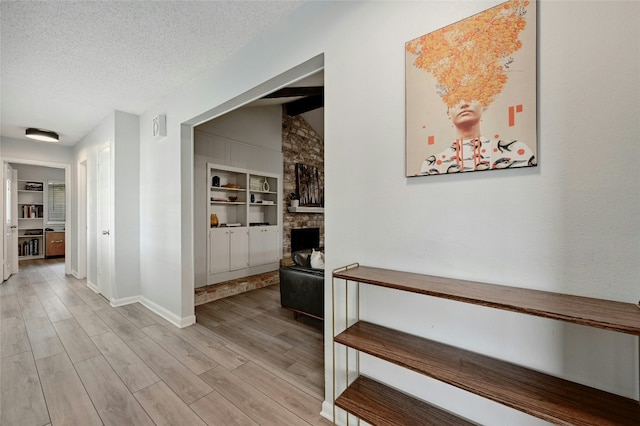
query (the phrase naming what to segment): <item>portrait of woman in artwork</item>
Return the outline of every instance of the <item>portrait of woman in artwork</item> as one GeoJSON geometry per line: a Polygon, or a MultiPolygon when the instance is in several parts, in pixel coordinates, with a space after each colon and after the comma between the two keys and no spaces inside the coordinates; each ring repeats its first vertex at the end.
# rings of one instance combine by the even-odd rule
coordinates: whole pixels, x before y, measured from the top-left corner
{"type": "Polygon", "coordinates": [[[433,175],[537,166],[536,108],[535,3],[527,0],[509,0],[502,4],[445,27],[412,40],[406,44],[406,56],[407,176],[433,175]]]}

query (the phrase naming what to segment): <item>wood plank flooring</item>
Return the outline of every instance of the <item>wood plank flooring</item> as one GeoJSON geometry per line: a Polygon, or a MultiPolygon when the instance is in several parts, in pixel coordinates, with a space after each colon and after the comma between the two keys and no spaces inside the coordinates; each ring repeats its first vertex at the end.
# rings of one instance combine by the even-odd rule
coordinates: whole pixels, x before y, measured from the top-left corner
{"type": "Polygon", "coordinates": [[[86,281],[64,275],[64,261],[59,258],[21,262],[21,271],[0,285],[0,424],[4,426],[21,425],[181,425],[330,425],[319,415],[324,394],[323,335],[319,324],[293,319],[291,312],[280,308],[278,284],[201,305],[196,308],[197,324],[181,330],[137,303],[113,309],[104,299],[87,288],[86,281]]]}

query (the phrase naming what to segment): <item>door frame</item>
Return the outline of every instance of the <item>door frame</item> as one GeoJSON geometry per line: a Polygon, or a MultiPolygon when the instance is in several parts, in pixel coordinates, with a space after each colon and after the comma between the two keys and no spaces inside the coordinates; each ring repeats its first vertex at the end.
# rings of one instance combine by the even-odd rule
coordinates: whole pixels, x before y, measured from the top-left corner
{"type": "Polygon", "coordinates": [[[7,280],[10,276],[19,272],[18,254],[16,250],[6,250],[7,247],[16,247],[18,239],[18,231],[17,226],[18,222],[17,213],[17,172],[10,164],[5,162],[3,164],[3,184],[5,185],[3,195],[3,233],[2,250],[0,254],[4,262],[2,270],[3,276],[3,280],[7,280]],[[6,213],[10,208],[12,220],[8,227],[15,229],[7,233],[7,228],[6,213]],[[9,201],[11,205],[7,207],[7,184],[9,178],[11,184],[11,198],[9,201]],[[11,241],[6,241],[9,234],[11,241]],[[7,268],[7,263],[11,264],[7,268]],[[8,177],[9,173],[12,176],[8,177]]]}
{"type": "MultiPolygon", "coordinates": [[[[71,228],[74,222],[74,216],[71,207],[71,194],[74,189],[71,183],[71,164],[36,160],[31,160],[22,158],[2,157],[3,167],[8,163],[47,167],[54,168],[64,169],[65,173],[65,195],[66,213],[65,236],[65,241],[72,241],[71,234],[71,228]]],[[[65,275],[71,274],[71,244],[65,244],[65,275]]],[[[6,221],[6,216],[4,208],[2,214],[3,221],[6,221]]],[[[17,247],[15,247],[14,255],[17,256],[17,247]]]]}
{"type": "Polygon", "coordinates": [[[88,219],[89,215],[88,208],[88,162],[86,158],[77,163],[77,243],[77,261],[75,278],[82,279],[87,277],[88,251],[88,219]]]}

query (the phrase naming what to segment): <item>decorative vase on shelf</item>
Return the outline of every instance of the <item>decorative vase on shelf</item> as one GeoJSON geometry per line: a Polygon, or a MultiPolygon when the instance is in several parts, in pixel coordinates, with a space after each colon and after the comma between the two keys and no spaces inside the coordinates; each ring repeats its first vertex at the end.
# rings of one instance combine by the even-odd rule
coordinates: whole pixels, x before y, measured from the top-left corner
{"type": "Polygon", "coordinates": [[[219,187],[220,185],[220,178],[217,176],[213,176],[212,179],[212,186],[215,187],[219,187]]]}
{"type": "Polygon", "coordinates": [[[299,200],[297,199],[294,199],[290,200],[290,206],[296,208],[294,207],[299,207],[299,200]]]}
{"type": "Polygon", "coordinates": [[[213,227],[218,227],[219,225],[219,221],[217,215],[218,214],[211,214],[210,217],[210,225],[213,229],[213,227]]]}
{"type": "Polygon", "coordinates": [[[265,179],[263,183],[262,188],[264,192],[269,192],[270,188],[270,186],[268,182],[266,176],[265,179]]]}

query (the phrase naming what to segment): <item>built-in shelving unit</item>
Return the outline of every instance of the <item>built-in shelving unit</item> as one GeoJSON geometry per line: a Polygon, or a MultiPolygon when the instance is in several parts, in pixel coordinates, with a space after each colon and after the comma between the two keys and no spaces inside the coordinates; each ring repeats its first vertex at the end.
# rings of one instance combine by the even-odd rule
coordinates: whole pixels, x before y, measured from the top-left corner
{"type": "MultiPolygon", "coordinates": [[[[473,352],[356,319],[354,323],[341,332],[337,333],[334,316],[334,355],[337,343],[370,355],[556,424],[587,425],[637,425],[640,420],[640,403],[636,400],[620,396],[473,352]]],[[[336,279],[345,280],[345,294],[350,283],[380,286],[419,294],[564,321],[639,336],[640,332],[640,308],[634,304],[542,291],[489,284],[354,265],[333,271],[333,293],[336,298],[336,279]]],[[[431,406],[425,407],[426,403],[364,376],[358,376],[340,396],[334,395],[334,405],[374,425],[433,424],[468,424],[466,420],[447,417],[446,421],[433,421],[433,410],[444,416],[452,416],[449,412],[431,406]],[[382,396],[388,393],[394,397],[388,399],[382,396]]]]}
{"type": "Polygon", "coordinates": [[[44,195],[44,182],[40,181],[26,180],[18,180],[17,208],[18,218],[18,256],[20,260],[43,258],[45,250],[44,243],[45,204],[44,195]]]}
{"type": "Polygon", "coordinates": [[[208,213],[207,217],[209,233],[208,250],[208,276],[207,285],[277,269],[281,255],[280,231],[281,203],[278,175],[208,163],[207,186],[208,213]]]}

